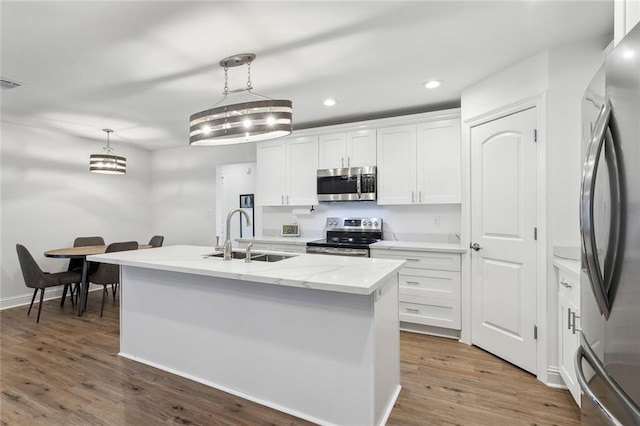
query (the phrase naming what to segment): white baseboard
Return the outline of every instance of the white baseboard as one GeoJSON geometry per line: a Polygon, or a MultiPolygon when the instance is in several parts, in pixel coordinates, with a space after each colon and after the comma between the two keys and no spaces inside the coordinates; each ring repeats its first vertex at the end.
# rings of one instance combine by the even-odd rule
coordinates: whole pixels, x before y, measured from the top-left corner
{"type": "Polygon", "coordinates": [[[426,334],[441,337],[449,338],[459,340],[460,338],[460,331],[456,330],[419,324],[412,323],[401,321],[400,324],[400,330],[405,331],[422,334],[426,334]]]}
{"type": "MultiPolygon", "coordinates": [[[[29,305],[33,296],[33,290],[27,294],[0,299],[0,310],[29,305]]],[[[58,299],[62,297],[63,287],[57,287],[53,288],[45,289],[44,300],[46,301],[54,299],[58,299]]],[[[89,291],[103,290],[103,286],[97,286],[92,284],[89,289],[89,291]]],[[[39,301],[39,291],[34,302],[35,307],[39,301]]]]}
{"type": "Polygon", "coordinates": [[[567,387],[564,382],[560,374],[559,368],[555,366],[547,366],[547,376],[545,384],[550,387],[554,388],[567,389],[567,387]]]}

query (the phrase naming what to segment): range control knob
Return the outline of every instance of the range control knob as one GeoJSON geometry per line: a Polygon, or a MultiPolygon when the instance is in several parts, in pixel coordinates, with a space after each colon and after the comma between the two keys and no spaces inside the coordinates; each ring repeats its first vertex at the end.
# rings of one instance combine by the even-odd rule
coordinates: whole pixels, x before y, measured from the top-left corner
{"type": "Polygon", "coordinates": [[[373,226],[377,227],[378,226],[378,222],[377,221],[373,221],[373,226]]]}

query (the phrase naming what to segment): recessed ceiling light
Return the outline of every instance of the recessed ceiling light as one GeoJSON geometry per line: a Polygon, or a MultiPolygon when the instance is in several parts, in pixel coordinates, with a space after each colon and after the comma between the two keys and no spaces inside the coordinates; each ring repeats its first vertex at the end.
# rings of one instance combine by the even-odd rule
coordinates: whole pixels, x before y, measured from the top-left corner
{"type": "Polygon", "coordinates": [[[431,89],[439,87],[441,85],[441,81],[437,80],[433,80],[425,83],[424,82],[424,87],[428,89],[431,89]]]}
{"type": "Polygon", "coordinates": [[[322,103],[326,106],[335,106],[337,104],[336,100],[332,99],[327,99],[322,103]]]}

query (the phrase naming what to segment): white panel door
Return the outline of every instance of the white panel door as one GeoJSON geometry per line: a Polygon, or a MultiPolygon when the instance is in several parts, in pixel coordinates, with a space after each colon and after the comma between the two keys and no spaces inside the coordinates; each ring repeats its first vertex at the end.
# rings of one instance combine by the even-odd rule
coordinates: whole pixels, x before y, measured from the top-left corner
{"type": "Polygon", "coordinates": [[[338,168],[347,167],[346,133],[338,133],[338,134],[322,135],[319,137],[318,148],[318,168],[321,169],[338,168]]]}
{"type": "Polygon", "coordinates": [[[310,136],[291,139],[287,141],[288,158],[288,190],[285,196],[285,204],[290,205],[311,205],[318,204],[317,195],[318,144],[318,140],[317,136],[310,136]]]}
{"type": "Polygon", "coordinates": [[[419,203],[461,203],[461,162],[460,119],[455,119],[419,124],[417,128],[417,195],[419,203]]]}
{"type": "Polygon", "coordinates": [[[533,136],[536,125],[536,110],[533,108],[471,128],[471,185],[472,243],[477,243],[482,249],[472,252],[472,343],[532,373],[536,374],[536,343],[534,335],[536,320],[536,245],[534,234],[536,223],[536,180],[537,158],[536,147],[533,136]]]}
{"type": "Polygon", "coordinates": [[[354,132],[347,133],[347,166],[352,167],[359,167],[376,166],[376,131],[371,129],[367,129],[354,132]]]}
{"type": "Polygon", "coordinates": [[[256,156],[257,160],[256,170],[257,176],[257,192],[255,198],[255,204],[263,206],[278,206],[284,204],[286,188],[286,167],[287,163],[286,158],[286,140],[275,140],[277,141],[260,142],[256,144],[257,148],[256,156]]]}
{"type": "Polygon", "coordinates": [[[377,203],[381,205],[388,204],[411,204],[416,202],[416,125],[378,129],[377,133],[378,185],[377,203]]]}

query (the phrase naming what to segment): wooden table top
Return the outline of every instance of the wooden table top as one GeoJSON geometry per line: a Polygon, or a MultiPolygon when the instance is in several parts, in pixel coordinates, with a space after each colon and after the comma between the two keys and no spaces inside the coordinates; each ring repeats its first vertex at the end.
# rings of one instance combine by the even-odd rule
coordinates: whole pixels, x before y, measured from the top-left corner
{"type": "MultiPolygon", "coordinates": [[[[93,246],[85,246],[64,248],[56,249],[45,251],[44,255],[47,257],[72,258],[80,258],[85,257],[89,255],[101,254],[106,252],[107,245],[97,245],[93,246]]],[[[151,248],[151,245],[143,244],[138,244],[138,249],[144,249],[151,248]]]]}

